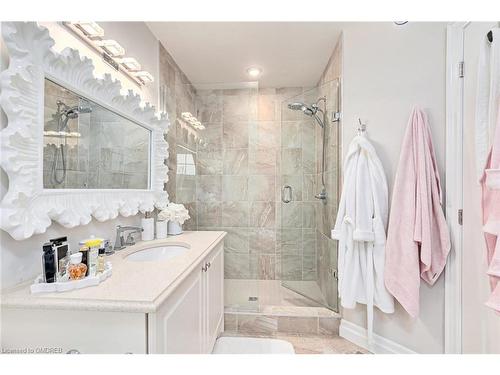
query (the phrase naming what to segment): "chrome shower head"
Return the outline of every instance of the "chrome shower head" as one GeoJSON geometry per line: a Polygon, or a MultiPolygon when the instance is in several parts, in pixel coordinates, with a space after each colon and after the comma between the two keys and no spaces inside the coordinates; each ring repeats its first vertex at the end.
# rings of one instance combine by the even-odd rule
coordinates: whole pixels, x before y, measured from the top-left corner
{"type": "Polygon", "coordinates": [[[308,116],[312,116],[317,112],[317,108],[316,108],[313,106],[309,106],[301,102],[293,102],[295,103],[290,103],[288,104],[288,108],[292,110],[300,110],[305,114],[308,116]]]}
{"type": "Polygon", "coordinates": [[[90,107],[74,106],[70,108],[65,110],[64,112],[67,117],[71,119],[73,119],[78,118],[79,114],[87,113],[91,113],[92,112],[92,108],[90,107]]]}

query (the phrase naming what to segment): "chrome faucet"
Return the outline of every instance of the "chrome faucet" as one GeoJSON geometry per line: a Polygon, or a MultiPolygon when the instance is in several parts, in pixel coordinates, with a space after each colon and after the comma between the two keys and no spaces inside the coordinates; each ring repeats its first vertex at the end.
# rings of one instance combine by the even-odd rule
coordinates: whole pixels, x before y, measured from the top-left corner
{"type": "Polygon", "coordinates": [[[119,250],[123,249],[127,246],[136,244],[134,239],[133,234],[137,233],[141,233],[143,231],[143,227],[129,226],[125,226],[117,225],[116,230],[116,237],[115,244],[113,250],[119,250]],[[129,232],[125,241],[123,235],[125,231],[129,231],[129,232]]]}

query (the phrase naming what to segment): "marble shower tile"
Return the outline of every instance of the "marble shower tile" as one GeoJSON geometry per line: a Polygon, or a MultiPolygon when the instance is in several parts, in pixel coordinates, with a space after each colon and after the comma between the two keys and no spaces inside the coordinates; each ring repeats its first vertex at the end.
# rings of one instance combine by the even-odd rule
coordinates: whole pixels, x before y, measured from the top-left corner
{"type": "Polygon", "coordinates": [[[302,172],[302,148],[290,148],[288,149],[282,149],[281,154],[281,173],[284,175],[295,175],[302,172]]]}
{"type": "Polygon", "coordinates": [[[282,255],[296,255],[301,254],[302,248],[302,235],[301,231],[294,229],[290,229],[282,228],[277,231],[277,248],[282,255]]]}
{"type": "Polygon", "coordinates": [[[300,123],[295,121],[283,121],[281,128],[281,148],[300,148],[302,144],[302,131],[300,127],[300,123]]]}
{"type": "Polygon", "coordinates": [[[250,278],[250,269],[249,254],[231,253],[225,253],[224,258],[224,275],[225,279],[245,279],[250,278]]]}
{"type": "Polygon", "coordinates": [[[222,174],[223,170],[223,155],[222,150],[218,150],[208,151],[200,150],[197,154],[197,170],[199,175],[217,175],[222,174]]]}
{"type": "Polygon", "coordinates": [[[248,184],[249,178],[246,176],[239,176],[227,175],[222,177],[222,201],[246,201],[248,198],[248,184]]]}
{"type": "Polygon", "coordinates": [[[299,333],[304,334],[316,334],[318,331],[318,318],[312,317],[278,317],[278,331],[281,332],[299,333]]]}
{"type": "Polygon", "coordinates": [[[258,228],[249,229],[249,247],[250,251],[259,254],[275,254],[276,250],[276,232],[274,229],[258,228]]]}
{"type": "Polygon", "coordinates": [[[222,202],[222,225],[228,227],[249,227],[249,202],[243,202],[231,201],[229,202],[222,202]]]}
{"type": "Polygon", "coordinates": [[[197,208],[196,212],[197,222],[199,226],[210,227],[216,227],[221,225],[221,220],[222,216],[221,203],[219,202],[197,202],[197,208]]]}
{"type": "Polygon", "coordinates": [[[277,148],[249,148],[249,174],[254,175],[269,175],[273,176],[276,174],[277,154],[277,148]]]}
{"type": "Polygon", "coordinates": [[[278,322],[276,317],[260,315],[250,315],[238,314],[238,332],[251,335],[272,335],[276,334],[278,327],[278,322]]]}
{"type": "Polygon", "coordinates": [[[275,176],[259,175],[253,175],[249,176],[248,183],[248,187],[249,191],[248,198],[251,201],[273,201],[275,198],[275,176]]]}
{"type": "Polygon", "coordinates": [[[260,228],[275,228],[275,202],[268,202],[251,202],[250,211],[250,226],[260,228]]]}
{"type": "Polygon", "coordinates": [[[280,130],[280,123],[277,121],[260,121],[255,123],[252,123],[249,129],[249,146],[253,148],[279,148],[280,146],[281,131],[280,130]]]}
{"type": "Polygon", "coordinates": [[[223,128],[223,143],[225,148],[248,148],[249,142],[249,128],[250,126],[248,122],[232,122],[224,121],[223,128]]]}
{"type": "Polygon", "coordinates": [[[272,121],[277,120],[277,114],[278,102],[275,93],[265,93],[259,90],[258,101],[258,121],[272,121]]]}
{"type": "Polygon", "coordinates": [[[208,202],[221,201],[222,193],[222,176],[197,176],[197,200],[201,202],[208,202]]]}
{"type": "Polygon", "coordinates": [[[283,227],[288,228],[302,228],[302,202],[295,202],[293,201],[289,203],[281,203],[281,223],[283,227]]]}
{"type": "Polygon", "coordinates": [[[248,175],[248,149],[224,149],[223,169],[223,173],[227,175],[248,175]]]}
{"type": "Polygon", "coordinates": [[[223,227],[220,229],[228,232],[224,240],[224,251],[227,253],[240,253],[249,254],[249,232],[247,228],[233,228],[223,227]]]}
{"type": "Polygon", "coordinates": [[[275,269],[276,263],[276,259],[275,255],[267,254],[254,254],[250,253],[250,268],[251,278],[262,280],[273,280],[276,278],[275,269]]]}
{"type": "Polygon", "coordinates": [[[298,280],[302,280],[302,257],[299,255],[291,255],[281,254],[281,276],[282,280],[291,280],[295,281],[298,280]]]}

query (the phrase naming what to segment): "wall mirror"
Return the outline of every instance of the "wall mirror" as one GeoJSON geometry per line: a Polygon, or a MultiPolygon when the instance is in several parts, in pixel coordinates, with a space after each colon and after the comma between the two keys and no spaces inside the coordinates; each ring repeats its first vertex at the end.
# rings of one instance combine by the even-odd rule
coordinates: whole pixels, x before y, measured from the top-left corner
{"type": "Polygon", "coordinates": [[[166,114],[158,115],[149,103],[142,107],[140,96],[131,91],[122,96],[120,82],[105,74],[103,78],[95,78],[92,60],[79,54],[78,50],[67,48],[59,53],[53,49],[54,43],[47,29],[34,22],[2,22],[2,36],[9,54],[9,67],[0,74],[1,85],[0,104],[8,117],[8,124],[0,133],[2,151],[0,160],[1,166],[8,176],[8,190],[1,202],[1,228],[18,241],[45,231],[54,221],[68,228],[89,223],[93,218],[102,221],[153,210],[155,205],[169,201],[164,185],[168,178],[167,170],[168,146],[165,137],[169,124],[166,114]]]}
{"type": "Polygon", "coordinates": [[[45,78],[44,90],[43,185],[44,189],[149,189],[150,145],[151,131],[132,120],[75,93],[50,80],[45,78]]]}

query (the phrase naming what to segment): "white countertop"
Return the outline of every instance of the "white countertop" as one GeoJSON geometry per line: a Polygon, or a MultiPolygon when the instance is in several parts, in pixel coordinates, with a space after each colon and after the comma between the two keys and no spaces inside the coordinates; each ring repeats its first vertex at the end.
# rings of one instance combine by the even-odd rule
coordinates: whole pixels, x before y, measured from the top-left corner
{"type": "Polygon", "coordinates": [[[20,308],[55,309],[109,311],[134,312],[146,313],[155,311],[172,292],[210,251],[223,240],[226,233],[219,231],[194,231],[188,232],[162,240],[140,242],[117,252],[106,259],[112,263],[113,269],[112,276],[97,286],[59,293],[30,294],[30,282],[3,292],[1,297],[1,307],[20,308]],[[169,244],[186,245],[190,247],[186,253],[170,259],[144,262],[132,262],[124,259],[127,255],[146,248],[155,247],[169,244]]]}

